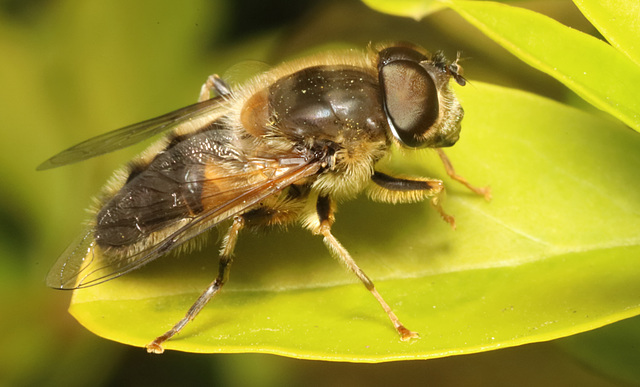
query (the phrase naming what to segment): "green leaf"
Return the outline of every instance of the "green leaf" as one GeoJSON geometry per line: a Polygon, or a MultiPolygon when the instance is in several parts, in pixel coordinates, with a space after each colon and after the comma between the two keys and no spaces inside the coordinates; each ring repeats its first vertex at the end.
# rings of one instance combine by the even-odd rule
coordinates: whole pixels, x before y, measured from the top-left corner
{"type": "Polygon", "coordinates": [[[574,2],[589,20],[612,45],[625,54],[638,65],[640,65],[640,3],[636,1],[622,0],[574,0],[574,2]]]}
{"type": "MultiPolygon", "coordinates": [[[[341,205],[334,231],[407,327],[420,333],[421,339],[402,343],[381,308],[357,280],[330,257],[318,238],[298,229],[261,235],[241,235],[229,284],[178,336],[166,343],[166,348],[194,352],[261,352],[310,359],[362,362],[429,358],[481,351],[558,338],[593,329],[640,313],[640,183],[636,176],[640,166],[640,136],[616,121],[604,119],[525,92],[475,82],[458,91],[466,113],[461,141],[447,152],[458,172],[477,185],[491,184],[494,199],[489,203],[445,177],[449,197],[443,207],[457,219],[458,230],[452,231],[427,203],[391,206],[360,199],[341,205]]],[[[217,253],[213,243],[198,254],[181,257],[166,257],[140,270],[104,284],[74,292],[71,313],[90,330],[103,337],[141,347],[176,323],[217,273],[217,253]]],[[[389,169],[443,178],[443,169],[433,151],[398,153],[389,169]]]]}
{"type": "Polygon", "coordinates": [[[416,20],[419,20],[428,15],[445,7],[441,0],[397,0],[393,1],[385,0],[362,0],[364,4],[377,11],[393,15],[410,17],[416,20]]]}
{"type": "MultiPolygon", "coordinates": [[[[625,55],[605,42],[565,26],[546,16],[535,12],[494,2],[453,0],[450,5],[453,9],[491,38],[528,64],[556,78],[591,104],[611,114],[636,130],[640,131],[640,98],[638,98],[637,87],[640,83],[640,68],[625,55]]],[[[625,32],[629,27],[623,24],[619,28],[625,32]]]]}

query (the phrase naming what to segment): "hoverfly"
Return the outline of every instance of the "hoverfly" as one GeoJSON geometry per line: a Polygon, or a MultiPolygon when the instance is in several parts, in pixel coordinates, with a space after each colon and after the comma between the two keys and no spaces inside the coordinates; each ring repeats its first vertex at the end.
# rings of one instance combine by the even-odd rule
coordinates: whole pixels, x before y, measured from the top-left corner
{"type": "Polygon", "coordinates": [[[462,86],[466,83],[457,60],[448,63],[442,53],[431,54],[417,46],[399,43],[371,47],[365,52],[349,51],[321,54],[285,63],[263,73],[236,87],[231,87],[215,74],[202,86],[199,102],[170,113],[92,138],[60,153],[40,165],[37,169],[48,169],[80,161],[128,146],[156,134],[172,129],[169,134],[116,174],[103,190],[87,231],[61,255],[47,277],[48,286],[63,289],[79,289],[111,280],[140,267],[192,240],[206,230],[227,224],[228,229],[221,243],[218,275],[196,300],[183,319],[145,346],[150,353],[163,353],[162,344],[181,330],[227,282],[235,244],[241,230],[298,222],[313,233],[321,236],[329,251],[353,271],[382,306],[403,341],[419,336],[404,326],[348,252],[331,232],[337,201],[349,199],[364,191],[374,200],[391,203],[412,202],[429,199],[444,220],[454,226],[454,219],[445,213],[438,199],[445,190],[442,181],[428,178],[398,178],[377,171],[374,166],[396,146],[411,148],[437,148],[448,175],[489,199],[489,189],[471,186],[465,179],[457,175],[441,148],[453,145],[458,140],[463,110],[449,85],[451,78],[462,86]]]}

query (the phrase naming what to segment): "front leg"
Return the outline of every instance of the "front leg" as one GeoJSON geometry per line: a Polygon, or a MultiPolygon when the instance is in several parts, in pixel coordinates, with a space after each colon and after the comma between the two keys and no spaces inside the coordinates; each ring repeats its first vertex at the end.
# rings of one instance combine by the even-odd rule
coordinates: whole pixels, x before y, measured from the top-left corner
{"type": "Polygon", "coordinates": [[[477,187],[472,185],[462,176],[456,174],[455,170],[452,164],[442,149],[438,148],[437,151],[440,158],[444,165],[446,171],[449,176],[453,179],[459,182],[475,193],[484,196],[485,200],[490,201],[491,197],[491,192],[490,187],[477,187]]]}
{"type": "Polygon", "coordinates": [[[334,221],[335,203],[327,196],[319,196],[316,205],[316,211],[317,219],[309,222],[309,226],[315,234],[319,234],[323,236],[323,240],[328,249],[333,253],[333,255],[346,265],[348,269],[356,275],[381,305],[397,331],[400,335],[403,342],[420,336],[416,332],[412,332],[403,325],[387,303],[378,292],[370,278],[364,272],[356,263],[345,248],[342,245],[331,233],[331,227],[334,221]]]}
{"type": "Polygon", "coordinates": [[[455,229],[455,220],[453,216],[447,214],[442,207],[441,202],[441,198],[445,191],[442,181],[435,179],[410,179],[393,177],[376,171],[371,177],[372,183],[368,188],[368,193],[371,200],[395,204],[398,203],[409,203],[418,202],[430,198],[431,203],[443,219],[447,222],[455,229]]]}

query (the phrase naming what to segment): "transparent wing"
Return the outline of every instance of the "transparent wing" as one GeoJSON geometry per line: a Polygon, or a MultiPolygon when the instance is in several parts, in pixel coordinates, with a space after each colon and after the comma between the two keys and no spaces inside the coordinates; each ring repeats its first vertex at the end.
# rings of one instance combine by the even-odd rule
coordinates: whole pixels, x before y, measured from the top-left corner
{"type": "Polygon", "coordinates": [[[219,117],[224,110],[221,97],[217,97],[182,108],[158,117],[127,126],[86,140],[61,152],[47,160],[38,166],[36,170],[44,170],[54,168],[84,160],[124,148],[171,129],[176,128],[184,124],[204,126],[219,117]]]}
{"type": "Polygon", "coordinates": [[[170,251],[221,222],[242,212],[255,204],[280,191],[299,180],[317,173],[321,166],[317,159],[294,155],[281,159],[286,161],[271,160],[271,167],[262,159],[259,164],[264,166],[254,168],[250,173],[242,173],[242,176],[222,176],[218,178],[228,189],[213,193],[204,199],[216,204],[202,213],[176,221],[178,228],[155,243],[137,252],[125,256],[111,257],[96,245],[91,228],[85,231],[77,241],[67,249],[54,265],[47,277],[47,285],[54,288],[69,289],[88,287],[113,279],[138,268],[170,251]],[[216,198],[222,198],[218,203],[216,198]]]}
{"type": "Polygon", "coordinates": [[[257,74],[261,74],[267,72],[271,67],[267,63],[253,60],[246,60],[235,64],[225,71],[222,77],[227,83],[237,85],[242,84],[257,74]]]}

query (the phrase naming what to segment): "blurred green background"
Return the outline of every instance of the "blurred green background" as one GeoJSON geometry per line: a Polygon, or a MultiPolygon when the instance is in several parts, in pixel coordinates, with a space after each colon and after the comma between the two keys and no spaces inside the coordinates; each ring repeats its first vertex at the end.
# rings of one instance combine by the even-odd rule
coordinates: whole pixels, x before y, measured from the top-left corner
{"type": "MultiPolygon", "coordinates": [[[[442,11],[420,22],[376,13],[355,0],[341,1],[230,0],[169,2],[135,1],[86,2],[59,0],[1,0],[0,7],[0,107],[3,150],[0,154],[0,306],[0,385],[163,385],[194,384],[267,386],[285,385],[488,385],[562,385],[607,386],[632,384],[639,376],[628,373],[627,365],[639,352],[627,334],[640,324],[636,318],[567,339],[486,353],[425,361],[397,362],[373,365],[304,361],[268,355],[199,355],[171,352],[158,356],[96,337],[79,325],[66,311],[71,293],[50,290],[43,284],[46,272],[57,256],[80,230],[86,207],[112,171],[141,149],[143,145],[95,160],[45,172],[35,172],[35,166],[53,154],[91,136],[179,108],[195,101],[203,81],[212,73],[224,74],[234,63],[254,59],[273,64],[290,57],[327,47],[363,47],[369,42],[398,39],[412,41],[430,50],[442,49],[452,58],[459,49],[463,52],[465,73],[469,78],[524,89],[570,104],[586,105],[552,78],[528,68],[450,11],[442,11]],[[606,356],[593,361],[592,353],[606,356]]],[[[525,4],[575,28],[597,34],[570,1],[536,1],[525,4]]]]}

